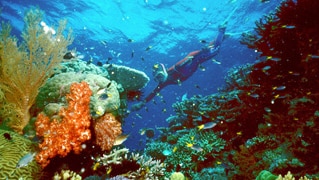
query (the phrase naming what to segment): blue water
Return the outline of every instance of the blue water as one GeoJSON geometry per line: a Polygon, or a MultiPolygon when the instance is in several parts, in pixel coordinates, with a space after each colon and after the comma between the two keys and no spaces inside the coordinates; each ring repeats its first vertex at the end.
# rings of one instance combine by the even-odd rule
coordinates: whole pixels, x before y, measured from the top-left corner
{"type": "MultiPolygon", "coordinates": [[[[25,10],[32,6],[38,7],[45,12],[45,22],[50,26],[56,25],[60,19],[67,19],[69,27],[73,29],[74,43],[68,48],[75,49],[84,56],[84,60],[94,59],[95,63],[100,62],[105,63],[107,58],[112,58],[111,63],[125,65],[145,72],[148,76],[152,77],[152,65],[159,61],[169,67],[192,51],[200,49],[205,45],[199,41],[204,40],[208,42],[214,39],[218,31],[218,25],[222,23],[231,11],[237,6],[237,10],[229,20],[226,33],[227,37],[223,43],[219,54],[214,58],[222,63],[218,64],[208,61],[203,64],[205,71],[198,71],[180,86],[176,85],[162,89],[160,97],[155,97],[155,102],[148,103],[145,109],[129,114],[123,126],[124,133],[130,134],[129,140],[125,142],[128,147],[134,149],[143,149],[147,137],[139,135],[139,129],[147,127],[153,128],[167,125],[166,118],[173,114],[172,103],[178,101],[186,92],[189,98],[194,95],[206,95],[214,93],[224,85],[224,78],[228,70],[232,67],[250,62],[254,62],[258,56],[256,52],[239,43],[241,32],[252,31],[255,26],[255,21],[259,20],[262,16],[274,10],[279,4],[281,0],[273,0],[267,3],[263,3],[257,0],[229,0],[225,1],[211,0],[128,0],[124,1],[118,0],[85,0],[50,1],[36,0],[29,1],[21,0],[3,0],[0,2],[2,9],[1,20],[10,21],[13,26],[13,34],[19,36],[23,27],[23,17],[25,10]],[[153,46],[149,51],[144,51],[148,46],[153,46]]],[[[157,84],[152,79],[144,91],[146,96],[157,84]]]]}

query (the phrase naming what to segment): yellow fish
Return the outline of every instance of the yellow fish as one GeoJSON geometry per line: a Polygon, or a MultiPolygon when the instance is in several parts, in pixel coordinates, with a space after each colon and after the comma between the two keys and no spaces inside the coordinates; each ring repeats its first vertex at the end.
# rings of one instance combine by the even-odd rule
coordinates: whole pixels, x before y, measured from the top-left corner
{"type": "Polygon", "coordinates": [[[97,162],[93,165],[92,170],[94,171],[98,170],[96,169],[101,165],[99,164],[101,163],[97,162]]]}
{"type": "Polygon", "coordinates": [[[200,130],[205,129],[209,129],[214,127],[218,124],[215,122],[210,122],[203,124],[196,127],[200,130]]]}

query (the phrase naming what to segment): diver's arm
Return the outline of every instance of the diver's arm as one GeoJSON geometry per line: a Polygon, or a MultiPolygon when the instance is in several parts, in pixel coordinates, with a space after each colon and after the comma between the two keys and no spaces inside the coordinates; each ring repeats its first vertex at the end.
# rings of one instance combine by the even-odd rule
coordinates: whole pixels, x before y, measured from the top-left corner
{"type": "Polygon", "coordinates": [[[219,32],[216,38],[217,39],[215,39],[213,44],[214,48],[218,48],[221,44],[224,38],[225,33],[226,29],[226,24],[222,24],[224,25],[220,25],[218,29],[219,32]]]}
{"type": "Polygon", "coordinates": [[[132,104],[131,110],[133,111],[137,111],[141,109],[141,108],[145,106],[145,104],[154,98],[161,90],[161,89],[166,86],[164,86],[160,84],[159,84],[144,100],[133,105],[132,104]]]}
{"type": "Polygon", "coordinates": [[[161,90],[161,88],[162,90],[164,86],[161,84],[160,84],[155,88],[154,88],[152,92],[144,99],[144,103],[145,101],[146,103],[153,99],[161,90]]]}

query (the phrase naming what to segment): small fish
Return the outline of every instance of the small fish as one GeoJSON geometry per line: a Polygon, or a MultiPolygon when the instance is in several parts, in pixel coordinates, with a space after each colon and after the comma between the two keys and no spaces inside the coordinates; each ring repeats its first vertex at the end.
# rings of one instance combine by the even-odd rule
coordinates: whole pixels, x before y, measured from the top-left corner
{"type": "Polygon", "coordinates": [[[174,154],[178,149],[176,145],[173,149],[174,154]]]}
{"type": "Polygon", "coordinates": [[[182,85],[182,81],[179,79],[178,78],[177,83],[180,87],[182,85]]]}
{"type": "Polygon", "coordinates": [[[283,25],[280,27],[287,29],[292,29],[297,28],[293,25],[283,25]]]}
{"type": "Polygon", "coordinates": [[[141,60],[144,61],[145,61],[144,57],[141,57],[141,60]]]}
{"type": "Polygon", "coordinates": [[[254,98],[259,98],[259,95],[255,93],[256,94],[253,94],[249,92],[248,91],[247,95],[254,98]]]}
{"type": "Polygon", "coordinates": [[[33,161],[34,158],[36,154],[35,152],[30,152],[28,153],[21,158],[18,162],[16,166],[16,168],[20,168],[23,167],[28,166],[28,164],[32,161],[33,161]]]}
{"type": "Polygon", "coordinates": [[[193,86],[198,89],[200,89],[200,86],[196,84],[193,86]]]}
{"type": "Polygon", "coordinates": [[[131,53],[131,58],[135,57],[134,56],[135,51],[133,49],[131,53]]]}
{"type": "Polygon", "coordinates": [[[208,42],[205,40],[200,40],[200,43],[206,44],[208,42]]]}
{"type": "Polygon", "coordinates": [[[264,110],[269,113],[271,112],[271,109],[267,107],[265,107],[264,110]]]}
{"type": "Polygon", "coordinates": [[[140,135],[144,135],[146,131],[146,128],[141,129],[139,131],[140,135]]]}
{"type": "Polygon", "coordinates": [[[265,72],[270,69],[271,69],[271,66],[264,66],[266,67],[262,68],[262,71],[265,72]]]}
{"type": "Polygon", "coordinates": [[[104,93],[105,94],[101,94],[98,98],[98,99],[103,101],[104,100],[105,100],[109,97],[108,94],[104,93]]]}
{"type": "Polygon", "coordinates": [[[221,62],[216,60],[217,59],[212,59],[212,61],[216,64],[221,64],[221,62]]]}
{"type": "Polygon", "coordinates": [[[206,68],[200,64],[199,67],[200,70],[202,71],[206,71],[206,68]]]}
{"type": "Polygon", "coordinates": [[[145,51],[149,51],[151,48],[152,50],[152,46],[148,46],[145,50],[145,51]]]}
{"type": "Polygon", "coordinates": [[[240,136],[242,135],[242,131],[240,131],[236,133],[239,137],[240,136]]]}
{"type": "Polygon", "coordinates": [[[162,154],[165,156],[170,156],[172,153],[172,151],[166,149],[164,150],[163,150],[162,154]]]}
{"type": "Polygon", "coordinates": [[[109,82],[106,87],[107,88],[109,88],[111,86],[112,82],[109,82]]]}
{"type": "Polygon", "coordinates": [[[134,42],[134,40],[133,39],[129,39],[126,41],[130,42],[134,42]]]}
{"type": "Polygon", "coordinates": [[[286,86],[282,85],[283,86],[275,86],[271,89],[280,91],[286,89],[286,86]]]}
{"type": "Polygon", "coordinates": [[[105,91],[105,89],[101,89],[97,91],[99,92],[95,93],[99,95],[104,93],[105,91]]]}
{"type": "Polygon", "coordinates": [[[101,164],[98,162],[97,162],[93,165],[92,170],[94,171],[98,170],[97,169],[101,164]]]}
{"type": "Polygon", "coordinates": [[[277,62],[281,60],[281,58],[271,57],[273,56],[267,56],[267,60],[271,60],[277,62]]]}
{"type": "Polygon", "coordinates": [[[108,167],[106,174],[109,175],[111,173],[112,169],[112,167],[110,167],[109,169],[108,167]]]}
{"type": "Polygon", "coordinates": [[[63,59],[68,59],[68,60],[76,57],[75,54],[76,53],[71,52],[67,52],[63,57],[63,59]]]}
{"type": "Polygon", "coordinates": [[[203,150],[199,145],[190,143],[187,143],[186,146],[198,152],[204,151],[203,150]]]}
{"type": "Polygon", "coordinates": [[[97,64],[97,66],[102,66],[104,64],[102,62],[98,61],[97,64]]]}
{"type": "Polygon", "coordinates": [[[214,127],[218,124],[216,122],[210,122],[203,124],[196,127],[200,130],[207,129],[209,129],[214,127]]]}
{"type": "Polygon", "coordinates": [[[93,63],[93,59],[91,58],[87,61],[87,65],[89,65],[93,63]]]}
{"type": "Polygon", "coordinates": [[[184,94],[183,94],[181,99],[182,101],[186,101],[188,99],[187,96],[189,94],[186,93],[184,94]]]}
{"type": "Polygon", "coordinates": [[[117,136],[117,137],[113,145],[115,146],[120,145],[125,141],[126,141],[129,136],[129,135],[122,134],[122,135],[117,136]]]}
{"type": "Polygon", "coordinates": [[[3,135],[6,139],[10,141],[12,138],[10,134],[8,133],[4,133],[3,135]]]}
{"type": "Polygon", "coordinates": [[[100,44],[104,44],[102,45],[107,46],[107,42],[104,40],[99,41],[102,43],[100,44]]]}

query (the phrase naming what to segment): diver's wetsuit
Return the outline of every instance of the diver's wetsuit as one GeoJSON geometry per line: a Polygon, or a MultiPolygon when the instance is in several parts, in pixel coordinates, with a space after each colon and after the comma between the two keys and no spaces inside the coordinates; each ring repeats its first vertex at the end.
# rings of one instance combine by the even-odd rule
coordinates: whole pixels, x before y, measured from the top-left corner
{"type": "Polygon", "coordinates": [[[172,84],[177,84],[188,79],[198,68],[200,64],[214,57],[218,52],[220,48],[220,46],[223,40],[226,28],[227,27],[223,26],[219,28],[219,33],[215,40],[216,41],[213,41],[206,47],[201,50],[199,50],[189,53],[185,58],[181,60],[171,67],[167,69],[167,72],[168,76],[165,82],[161,83],[159,83],[157,87],[146,97],[144,101],[147,102],[154,98],[154,96],[158,93],[165,87],[172,84]]]}

